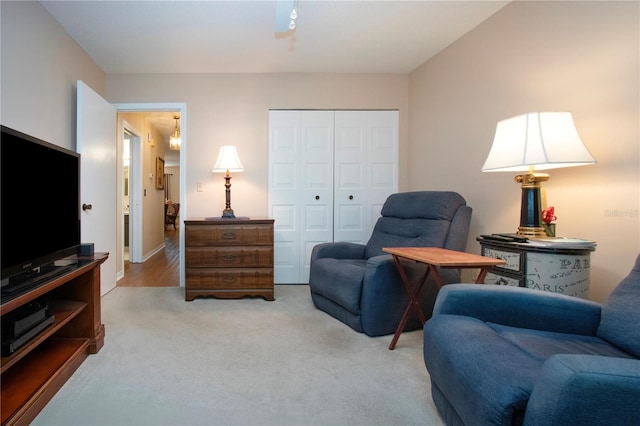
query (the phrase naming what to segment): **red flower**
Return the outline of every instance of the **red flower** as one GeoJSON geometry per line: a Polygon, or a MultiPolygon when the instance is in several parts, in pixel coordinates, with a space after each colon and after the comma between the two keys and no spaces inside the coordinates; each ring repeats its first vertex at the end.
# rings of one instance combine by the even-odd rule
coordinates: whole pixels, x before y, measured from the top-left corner
{"type": "Polygon", "coordinates": [[[553,206],[549,206],[549,207],[543,210],[542,211],[542,221],[546,223],[547,224],[549,224],[558,218],[554,214],[554,208],[553,206]]]}

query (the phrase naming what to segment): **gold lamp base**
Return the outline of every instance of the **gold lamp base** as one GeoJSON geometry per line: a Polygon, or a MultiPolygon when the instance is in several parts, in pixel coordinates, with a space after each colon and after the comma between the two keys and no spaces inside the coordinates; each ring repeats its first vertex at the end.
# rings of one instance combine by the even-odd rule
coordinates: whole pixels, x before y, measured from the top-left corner
{"type": "Polygon", "coordinates": [[[531,169],[530,172],[515,176],[515,181],[522,184],[521,215],[517,235],[529,238],[539,238],[547,236],[542,224],[541,182],[549,180],[549,175],[544,173],[535,173],[531,169]]]}
{"type": "Polygon", "coordinates": [[[518,227],[517,235],[528,238],[540,238],[547,237],[547,233],[543,227],[518,227]]]}

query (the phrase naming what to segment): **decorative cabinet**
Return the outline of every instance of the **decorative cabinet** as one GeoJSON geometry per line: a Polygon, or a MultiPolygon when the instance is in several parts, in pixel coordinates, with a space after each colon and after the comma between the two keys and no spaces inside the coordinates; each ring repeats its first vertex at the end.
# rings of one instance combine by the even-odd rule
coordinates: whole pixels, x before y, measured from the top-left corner
{"type": "Polygon", "coordinates": [[[485,284],[511,285],[530,288],[584,298],[588,297],[590,274],[590,253],[595,250],[595,244],[584,244],[582,248],[561,246],[561,244],[542,247],[526,243],[504,242],[485,239],[480,237],[481,255],[505,260],[507,264],[496,267],[485,277],[485,284]]]}
{"type": "Polygon", "coordinates": [[[240,298],[246,296],[260,296],[269,301],[274,300],[274,277],[273,273],[274,255],[273,237],[274,233],[274,219],[222,219],[185,220],[185,300],[190,301],[199,296],[212,296],[220,298],[240,298]]]}

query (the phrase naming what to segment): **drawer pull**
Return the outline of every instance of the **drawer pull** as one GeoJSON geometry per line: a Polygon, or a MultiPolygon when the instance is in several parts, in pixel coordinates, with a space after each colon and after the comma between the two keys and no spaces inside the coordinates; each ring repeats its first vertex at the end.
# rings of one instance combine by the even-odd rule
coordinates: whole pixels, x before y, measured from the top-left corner
{"type": "Polygon", "coordinates": [[[236,281],[236,277],[227,275],[223,276],[222,275],[221,280],[222,282],[228,284],[233,283],[236,281]]]}
{"type": "Polygon", "coordinates": [[[223,255],[221,259],[225,262],[235,262],[237,258],[236,256],[232,255],[223,255]]]}
{"type": "Polygon", "coordinates": [[[222,234],[222,238],[226,240],[230,240],[235,239],[237,238],[237,234],[234,232],[226,232],[222,234]]]}

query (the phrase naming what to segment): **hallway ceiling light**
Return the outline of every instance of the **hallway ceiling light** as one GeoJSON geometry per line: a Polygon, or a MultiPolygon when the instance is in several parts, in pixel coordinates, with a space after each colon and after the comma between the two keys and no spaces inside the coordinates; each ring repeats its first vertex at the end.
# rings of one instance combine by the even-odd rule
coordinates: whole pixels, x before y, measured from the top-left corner
{"type": "Polygon", "coordinates": [[[180,134],[179,130],[178,125],[179,116],[175,116],[174,118],[176,121],[175,130],[174,135],[170,137],[169,144],[169,148],[172,150],[180,150],[181,142],[180,134]]]}

